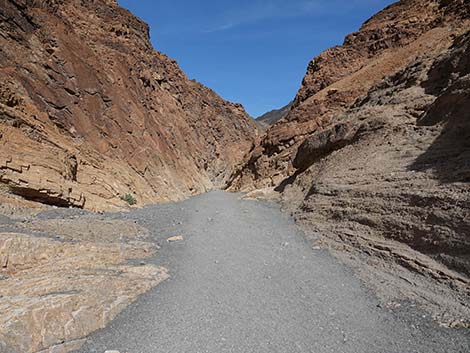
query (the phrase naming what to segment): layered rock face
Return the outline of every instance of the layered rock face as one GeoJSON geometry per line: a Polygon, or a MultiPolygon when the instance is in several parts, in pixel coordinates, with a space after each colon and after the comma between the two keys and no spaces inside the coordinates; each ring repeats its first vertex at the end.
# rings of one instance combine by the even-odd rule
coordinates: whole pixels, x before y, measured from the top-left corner
{"type": "Polygon", "coordinates": [[[78,349],[84,342],[86,336],[92,332],[103,328],[140,295],[146,292],[169,277],[167,268],[143,264],[143,259],[154,255],[157,249],[155,243],[150,240],[149,231],[131,221],[109,220],[100,219],[98,214],[79,217],[52,219],[24,219],[17,223],[16,233],[0,233],[0,311],[0,353],[64,353],[78,349]],[[27,235],[22,232],[27,232],[34,235],[27,235]]]}
{"type": "Polygon", "coordinates": [[[376,275],[374,287],[387,298],[395,291],[398,298],[410,298],[428,306],[439,321],[452,326],[470,326],[470,304],[468,299],[470,282],[470,72],[470,3],[466,1],[399,1],[365,23],[359,32],[347,36],[344,46],[328,50],[312,61],[291,113],[269,130],[241,170],[234,176],[232,189],[250,189],[270,186],[281,192],[284,204],[306,228],[315,241],[331,248],[348,262],[352,253],[372,267],[363,273],[367,280],[376,275]]]}
{"type": "Polygon", "coordinates": [[[0,5],[0,182],[7,185],[10,192],[29,199],[60,206],[72,206],[98,210],[125,204],[119,197],[128,193],[136,195],[140,205],[151,202],[176,200],[223,185],[235,165],[253,145],[258,130],[241,105],[226,102],[209,89],[187,78],[174,60],[154,50],[149,42],[148,26],[110,0],[89,1],[69,0],[44,1],[30,0],[4,0],[0,5]]]}
{"type": "Polygon", "coordinates": [[[356,100],[365,95],[374,86],[390,75],[412,63],[421,55],[430,51],[436,54],[443,50],[450,41],[450,37],[461,30],[461,22],[467,17],[468,3],[461,0],[449,1],[408,0],[399,2],[390,6],[367,21],[358,32],[347,35],[343,45],[326,50],[309,63],[306,75],[294,101],[290,113],[283,119],[269,129],[237,173],[232,176],[231,190],[249,190],[265,187],[275,187],[295,171],[291,162],[298,148],[305,138],[330,123],[332,118],[346,112],[356,100]]]}

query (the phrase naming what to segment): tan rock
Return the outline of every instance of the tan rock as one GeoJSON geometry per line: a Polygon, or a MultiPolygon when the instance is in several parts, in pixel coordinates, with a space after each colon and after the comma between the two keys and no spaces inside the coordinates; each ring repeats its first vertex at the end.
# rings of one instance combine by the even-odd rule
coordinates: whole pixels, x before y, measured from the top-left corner
{"type": "Polygon", "coordinates": [[[105,243],[86,241],[76,243],[60,242],[45,238],[40,238],[19,234],[0,234],[0,260],[9,278],[2,281],[0,288],[0,334],[0,347],[17,352],[31,353],[40,351],[47,352],[66,352],[77,347],[81,339],[93,331],[102,328],[138,296],[159,283],[168,277],[166,269],[150,265],[140,266],[123,265],[124,260],[135,258],[144,258],[153,252],[151,244],[139,242],[121,243],[105,243]]]}
{"type": "Polygon", "coordinates": [[[184,237],[180,235],[178,236],[173,236],[168,238],[167,241],[168,242],[170,243],[175,242],[179,242],[184,240],[184,237]]]}

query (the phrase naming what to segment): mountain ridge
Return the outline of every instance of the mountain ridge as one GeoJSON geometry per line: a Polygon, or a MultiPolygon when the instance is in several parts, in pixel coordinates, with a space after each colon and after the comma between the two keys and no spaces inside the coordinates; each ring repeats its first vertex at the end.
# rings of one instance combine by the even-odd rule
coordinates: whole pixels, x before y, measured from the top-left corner
{"type": "Polygon", "coordinates": [[[258,124],[263,128],[266,129],[270,126],[273,125],[280,120],[287,116],[290,111],[292,107],[293,102],[289,102],[286,106],[278,109],[274,109],[260,116],[255,119],[258,124]]]}

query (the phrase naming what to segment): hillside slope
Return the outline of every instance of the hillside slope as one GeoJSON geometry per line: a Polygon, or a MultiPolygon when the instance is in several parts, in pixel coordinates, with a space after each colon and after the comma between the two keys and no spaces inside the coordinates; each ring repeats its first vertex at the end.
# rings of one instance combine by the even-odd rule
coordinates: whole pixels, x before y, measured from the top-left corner
{"type": "Polygon", "coordinates": [[[154,50],[150,43],[148,26],[111,0],[86,1],[72,0],[41,1],[25,0],[4,0],[0,4],[0,183],[7,192],[52,205],[81,207],[96,210],[125,205],[120,197],[129,193],[135,195],[140,205],[152,202],[176,200],[223,185],[234,166],[253,145],[257,132],[256,126],[245,112],[242,106],[226,102],[209,89],[187,78],[174,60],[154,50]]]}
{"type": "Polygon", "coordinates": [[[266,113],[256,119],[256,122],[264,129],[266,129],[273,125],[288,115],[292,107],[292,102],[289,103],[289,104],[279,109],[276,109],[266,113]]]}

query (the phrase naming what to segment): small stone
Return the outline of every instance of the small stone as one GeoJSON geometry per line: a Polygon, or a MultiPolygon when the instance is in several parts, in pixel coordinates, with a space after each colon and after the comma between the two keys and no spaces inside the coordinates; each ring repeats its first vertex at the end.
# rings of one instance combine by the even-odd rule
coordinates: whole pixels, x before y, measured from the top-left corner
{"type": "Polygon", "coordinates": [[[121,353],[119,351],[113,350],[108,350],[103,353],[121,353]]]}
{"type": "Polygon", "coordinates": [[[183,236],[174,236],[169,238],[168,237],[167,242],[170,242],[168,243],[183,241],[184,240],[183,236]]]}

